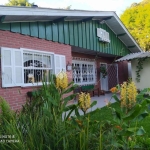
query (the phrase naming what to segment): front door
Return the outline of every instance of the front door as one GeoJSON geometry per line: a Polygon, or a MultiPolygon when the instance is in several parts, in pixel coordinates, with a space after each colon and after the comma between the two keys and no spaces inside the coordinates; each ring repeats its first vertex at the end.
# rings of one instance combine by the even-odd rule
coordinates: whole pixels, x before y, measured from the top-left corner
{"type": "MultiPolygon", "coordinates": [[[[100,80],[101,86],[101,90],[108,91],[108,75],[104,76],[103,73],[100,72],[100,80]]],[[[100,63],[100,67],[104,67],[106,70],[107,72],[107,63],[100,63]]]]}

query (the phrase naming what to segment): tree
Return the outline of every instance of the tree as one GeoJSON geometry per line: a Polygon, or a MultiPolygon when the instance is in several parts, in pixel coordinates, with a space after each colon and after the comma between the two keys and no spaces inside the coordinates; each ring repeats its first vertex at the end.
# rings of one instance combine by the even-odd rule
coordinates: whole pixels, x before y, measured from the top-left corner
{"type": "Polygon", "coordinates": [[[150,51],[150,14],[150,0],[143,0],[142,2],[138,3],[133,3],[130,7],[126,9],[120,17],[120,18],[131,34],[135,39],[142,49],[146,51],[150,51]]]}
{"type": "Polygon", "coordinates": [[[29,7],[33,5],[35,3],[29,3],[28,0],[9,0],[9,2],[5,5],[8,6],[29,6],[29,7]]]}

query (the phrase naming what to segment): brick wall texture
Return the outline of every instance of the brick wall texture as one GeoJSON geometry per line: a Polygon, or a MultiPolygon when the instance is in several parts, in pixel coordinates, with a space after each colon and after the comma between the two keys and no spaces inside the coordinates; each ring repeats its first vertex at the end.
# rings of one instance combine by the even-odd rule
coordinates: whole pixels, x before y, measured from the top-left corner
{"type": "MultiPolygon", "coordinates": [[[[16,33],[14,33],[7,31],[1,31],[0,29],[0,47],[17,48],[17,49],[21,48],[25,48],[38,50],[50,52],[54,52],[56,54],[66,55],[66,65],[69,61],[71,64],[72,59],[71,52],[71,46],[58,43],[57,42],[47,41],[43,39],[39,39],[34,37],[27,36],[16,33]]],[[[8,101],[10,105],[13,110],[20,109],[27,99],[26,93],[29,91],[31,91],[34,89],[39,88],[37,87],[21,87],[3,88],[1,86],[1,79],[0,81],[0,96],[1,96],[8,101]]],[[[72,73],[68,71],[67,72],[69,80],[70,82],[72,79],[72,73]]]]}

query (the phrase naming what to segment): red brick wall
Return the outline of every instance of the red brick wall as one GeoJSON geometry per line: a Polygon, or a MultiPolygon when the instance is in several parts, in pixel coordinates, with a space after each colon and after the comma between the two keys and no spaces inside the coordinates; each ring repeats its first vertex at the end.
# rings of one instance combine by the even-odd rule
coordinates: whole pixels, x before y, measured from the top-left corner
{"type": "MultiPolygon", "coordinates": [[[[66,65],[69,61],[71,64],[72,59],[71,52],[71,46],[58,43],[57,42],[47,41],[43,39],[39,39],[34,37],[27,36],[16,33],[14,33],[7,31],[1,31],[0,29],[0,47],[4,47],[15,48],[19,49],[20,48],[25,48],[38,50],[50,52],[53,52],[57,54],[61,54],[66,56],[66,65]]],[[[11,106],[12,109],[17,110],[15,109],[20,109],[23,104],[25,103],[26,99],[26,93],[29,91],[33,90],[33,87],[20,87],[6,88],[2,88],[1,85],[1,79],[0,82],[0,96],[1,96],[8,101],[11,106]]],[[[69,80],[72,80],[72,72],[67,72],[69,80]]],[[[36,88],[35,86],[34,88],[36,88]]]]}

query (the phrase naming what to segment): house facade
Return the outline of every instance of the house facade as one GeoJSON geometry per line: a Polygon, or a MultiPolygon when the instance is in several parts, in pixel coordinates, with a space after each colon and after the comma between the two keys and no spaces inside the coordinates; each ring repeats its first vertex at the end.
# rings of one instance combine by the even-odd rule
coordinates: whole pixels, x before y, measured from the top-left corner
{"type": "MultiPolygon", "coordinates": [[[[49,74],[57,74],[62,70],[66,71],[70,82],[73,80],[77,85],[86,85],[93,84],[101,89],[107,91],[118,83],[121,83],[128,78],[127,63],[123,62],[115,63],[115,60],[132,52],[141,52],[140,48],[119,19],[115,12],[93,11],[70,10],[50,9],[42,8],[12,7],[0,6],[0,37],[1,59],[1,66],[0,95],[7,100],[13,109],[20,109],[27,99],[27,92],[37,88],[42,85],[43,77],[48,77],[49,74]],[[104,78],[100,68],[104,68],[107,73],[104,78]]],[[[44,79],[48,81],[48,78],[44,79]]]]}

